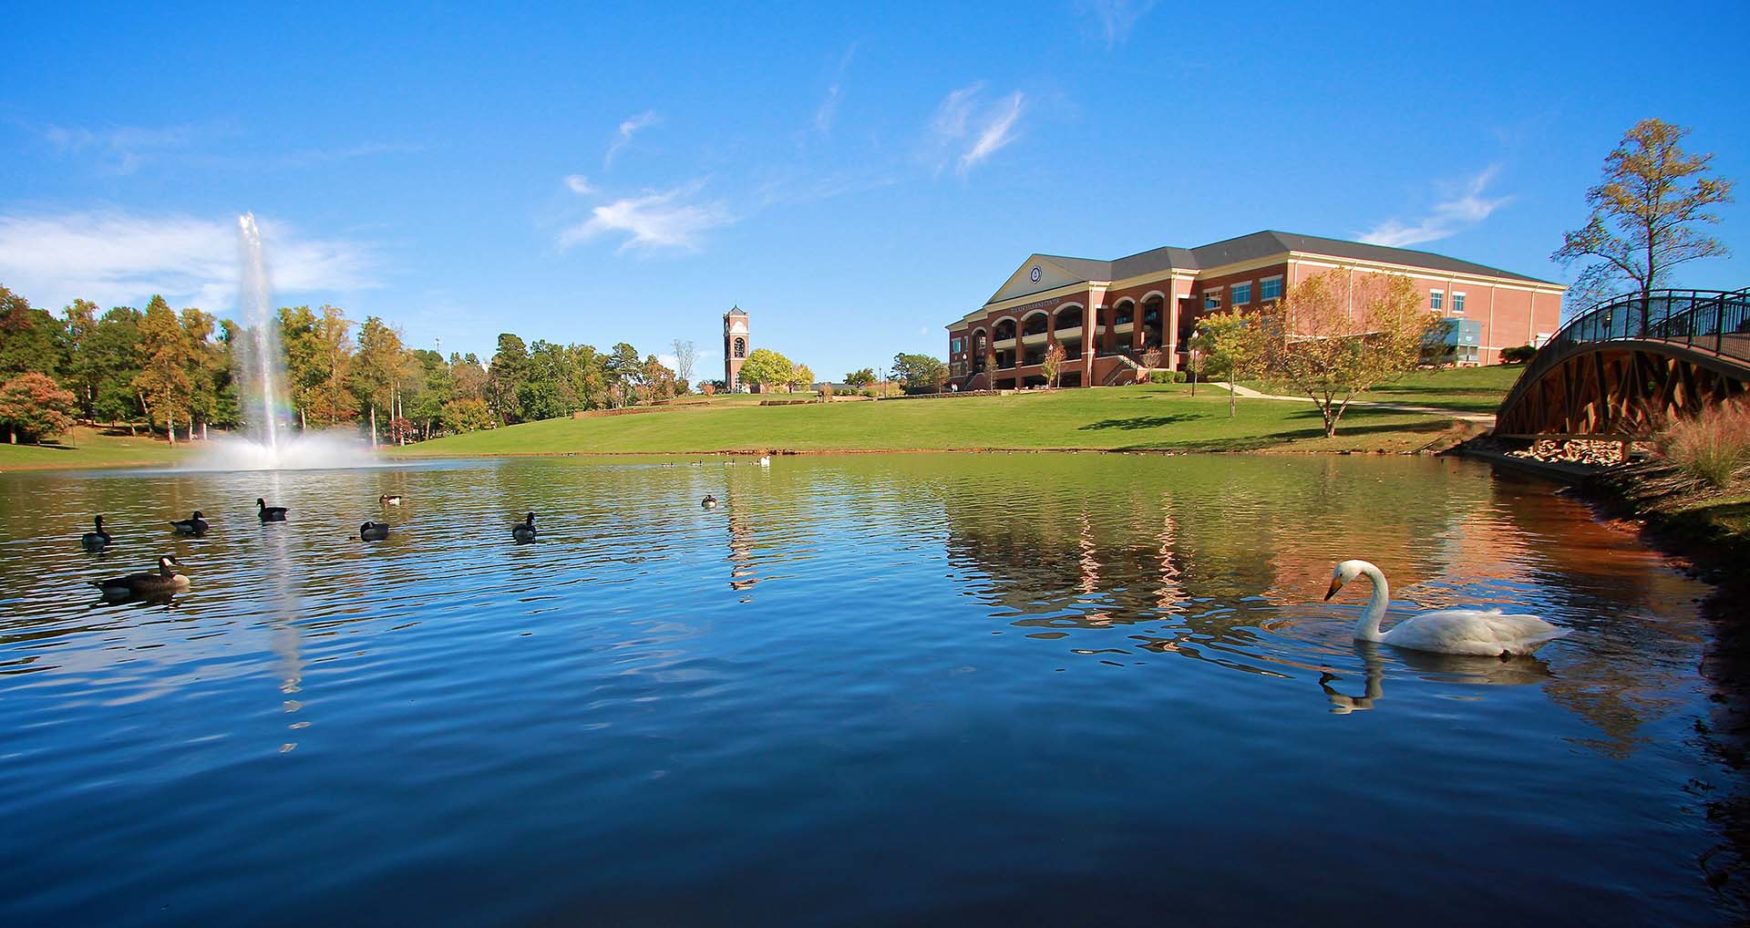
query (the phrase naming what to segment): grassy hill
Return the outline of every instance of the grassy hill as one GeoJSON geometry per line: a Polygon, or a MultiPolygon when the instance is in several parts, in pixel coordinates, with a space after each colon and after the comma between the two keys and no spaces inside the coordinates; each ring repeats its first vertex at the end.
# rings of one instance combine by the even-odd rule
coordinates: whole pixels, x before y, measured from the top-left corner
{"type": "Polygon", "coordinates": [[[166,441],[144,436],[130,436],[124,431],[113,433],[107,430],[77,427],[71,433],[59,437],[56,441],[39,445],[0,443],[0,471],[172,465],[182,460],[189,451],[185,444],[172,449],[166,441]]]}
{"type": "MultiPolygon", "coordinates": [[[[1241,450],[1289,447],[1295,450],[1415,450],[1436,440],[1453,425],[1445,416],[1366,408],[1350,409],[1336,439],[1323,439],[1320,416],[1310,405],[1264,400],[1241,400],[1236,417],[1229,418],[1226,392],[1205,385],[1194,398],[1185,384],[1144,386],[991,396],[765,407],[742,404],[692,404],[649,414],[549,420],[430,441],[399,452],[419,456],[590,453],[694,453],[768,451],[865,451],[1023,449],[1241,450]]],[[[1435,391],[1424,390],[1414,402],[1428,404],[1435,391]]]]}

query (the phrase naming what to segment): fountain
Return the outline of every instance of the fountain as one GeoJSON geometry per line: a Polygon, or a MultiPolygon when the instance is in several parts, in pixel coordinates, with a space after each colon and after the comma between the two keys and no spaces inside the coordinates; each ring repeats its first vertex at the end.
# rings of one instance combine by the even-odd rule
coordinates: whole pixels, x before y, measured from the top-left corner
{"type": "Polygon", "coordinates": [[[193,463],[192,470],[275,470],[358,467],[379,463],[357,436],[346,429],[317,434],[292,429],[284,366],[278,336],[278,321],[272,310],[270,283],[259,229],[252,212],[238,217],[242,264],[240,306],[246,336],[238,348],[239,390],[246,427],[243,436],[218,438],[193,463]]]}

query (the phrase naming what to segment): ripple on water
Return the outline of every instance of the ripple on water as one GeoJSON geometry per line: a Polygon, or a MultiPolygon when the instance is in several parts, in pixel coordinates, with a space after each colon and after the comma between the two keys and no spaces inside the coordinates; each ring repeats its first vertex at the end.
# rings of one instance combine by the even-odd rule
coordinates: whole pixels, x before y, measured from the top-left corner
{"type": "Polygon", "coordinates": [[[236,919],[289,924],[370,911],[402,921],[765,921],[777,910],[818,922],[968,921],[1129,922],[1255,923],[1353,913],[1378,921],[1460,925],[1490,906],[1526,922],[1701,923],[1728,915],[1696,875],[1695,859],[1718,840],[1685,787],[1721,776],[1687,734],[1705,708],[1696,584],[1568,501],[1455,461],[1014,455],[780,459],[769,468],[634,461],[537,460],[295,473],[0,475],[0,725],[0,921],[176,924],[236,919]],[[1355,645],[1359,593],[1320,602],[1334,560],[1373,559],[1392,577],[1395,614],[1465,603],[1535,612],[1575,632],[1528,660],[1458,659],[1355,645]],[[163,552],[185,561],[193,586],[168,602],[99,604],[89,580],[147,567],[163,552]],[[101,556],[80,553],[75,540],[99,511],[119,541],[101,556]],[[205,539],[173,538],[163,523],[199,507],[215,525],[205,539]],[[542,533],[534,544],[513,545],[510,526],[532,508],[542,533]],[[255,521],[257,495],[292,509],[285,525],[255,521]],[[366,518],[393,523],[387,542],[358,541],[366,518]]]}

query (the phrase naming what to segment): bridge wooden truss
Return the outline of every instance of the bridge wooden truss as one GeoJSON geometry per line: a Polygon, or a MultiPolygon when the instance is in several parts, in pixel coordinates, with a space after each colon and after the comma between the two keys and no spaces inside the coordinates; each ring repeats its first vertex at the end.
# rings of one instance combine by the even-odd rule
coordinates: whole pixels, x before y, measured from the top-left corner
{"type": "Polygon", "coordinates": [[[1649,436],[1673,418],[1692,416],[1703,408],[1750,392],[1750,291],[1665,290],[1616,298],[1574,318],[1543,346],[1498,409],[1495,433],[1502,436],[1575,435],[1649,436]]]}

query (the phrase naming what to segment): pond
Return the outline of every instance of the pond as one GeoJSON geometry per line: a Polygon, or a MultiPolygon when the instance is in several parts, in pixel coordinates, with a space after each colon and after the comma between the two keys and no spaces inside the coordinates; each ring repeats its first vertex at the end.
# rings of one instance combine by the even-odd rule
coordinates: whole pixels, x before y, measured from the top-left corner
{"type": "Polygon", "coordinates": [[[1710,692],[1697,670],[1707,640],[1697,601],[1710,590],[1573,500],[1464,461],[1422,458],[1054,455],[896,455],[737,460],[533,459],[298,473],[0,474],[0,924],[1018,924],[1476,923],[1713,924],[1737,918],[1703,881],[1697,861],[1720,841],[1695,792],[1727,777],[1696,741],[1710,692]],[[1393,582],[1393,615],[1463,603],[1533,612],[1573,632],[1528,659],[1444,658],[1352,643],[1366,583],[1322,602],[1334,561],[1372,559],[1393,582]],[[193,582],[171,601],[103,604],[89,582],[145,568],[174,552],[193,582]],[[118,541],[106,554],[83,554],[76,539],[101,512],[118,541]],[[204,539],[174,538],[165,522],[200,508],[214,526],[204,539]],[[387,511],[389,540],[362,544],[358,524],[387,511]],[[287,523],[257,523],[256,497],[291,508],[287,523]],[[539,540],[513,544],[511,522],[536,511],[539,540]]]}

